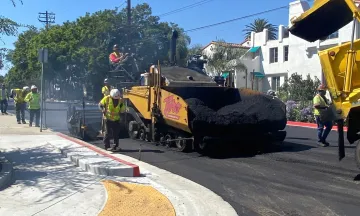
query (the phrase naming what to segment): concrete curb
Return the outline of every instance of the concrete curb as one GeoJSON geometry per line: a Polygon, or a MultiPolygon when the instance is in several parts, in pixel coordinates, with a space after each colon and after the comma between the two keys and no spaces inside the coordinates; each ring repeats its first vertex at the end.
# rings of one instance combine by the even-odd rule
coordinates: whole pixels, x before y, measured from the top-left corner
{"type": "MultiPolygon", "coordinates": [[[[287,126],[294,126],[301,127],[310,128],[317,129],[317,124],[313,123],[301,122],[287,121],[287,126]]],[[[333,131],[337,131],[337,126],[334,125],[332,129],[333,131]]],[[[347,127],[344,127],[344,131],[347,132],[347,127]]]]}
{"type": "Polygon", "coordinates": [[[13,171],[13,167],[11,163],[3,156],[0,156],[0,164],[1,168],[0,175],[0,190],[1,190],[9,185],[12,179],[13,171]]]}
{"type": "Polygon", "coordinates": [[[73,145],[62,146],[57,143],[56,146],[60,150],[62,154],[69,158],[73,163],[85,170],[94,174],[110,176],[129,177],[140,177],[140,171],[139,166],[126,161],[120,159],[110,154],[101,151],[92,145],[72,137],[66,135],[61,133],[57,133],[58,136],[74,143],[73,145]]]}

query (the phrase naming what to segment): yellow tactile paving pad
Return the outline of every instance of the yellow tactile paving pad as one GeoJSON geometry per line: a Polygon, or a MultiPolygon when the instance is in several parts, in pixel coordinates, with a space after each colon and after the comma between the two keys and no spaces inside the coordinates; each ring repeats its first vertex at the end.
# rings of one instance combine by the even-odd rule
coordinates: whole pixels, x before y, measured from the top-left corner
{"type": "Polygon", "coordinates": [[[108,199],[104,208],[98,216],[175,216],[175,210],[172,205],[168,198],[154,188],[150,186],[138,184],[110,181],[112,180],[106,180],[102,182],[107,190],[108,199]]]}

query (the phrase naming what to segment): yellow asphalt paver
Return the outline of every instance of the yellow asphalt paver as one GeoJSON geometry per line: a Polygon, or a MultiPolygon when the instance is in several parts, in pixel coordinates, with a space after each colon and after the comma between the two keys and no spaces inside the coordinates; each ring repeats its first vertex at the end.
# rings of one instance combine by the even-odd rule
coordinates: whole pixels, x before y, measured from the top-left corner
{"type": "Polygon", "coordinates": [[[176,216],[175,210],[173,206],[166,196],[161,193],[155,189],[151,186],[131,183],[123,182],[117,182],[109,180],[106,180],[102,182],[107,190],[108,198],[104,208],[98,216],[176,216]]]}

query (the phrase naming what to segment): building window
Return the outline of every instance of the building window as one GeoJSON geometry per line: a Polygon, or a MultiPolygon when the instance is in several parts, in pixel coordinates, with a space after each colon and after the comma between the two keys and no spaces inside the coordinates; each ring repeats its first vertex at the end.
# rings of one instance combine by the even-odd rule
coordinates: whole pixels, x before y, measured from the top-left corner
{"type": "Polygon", "coordinates": [[[273,63],[278,62],[278,49],[277,47],[275,48],[270,48],[270,63],[273,63]]]}
{"type": "Polygon", "coordinates": [[[334,39],[339,37],[339,35],[338,31],[335,32],[329,35],[326,39],[334,39]]]}
{"type": "Polygon", "coordinates": [[[289,46],[284,46],[284,61],[288,61],[288,58],[289,46]]]}
{"type": "Polygon", "coordinates": [[[280,76],[276,76],[278,77],[272,77],[272,81],[271,86],[272,90],[278,91],[280,87],[280,76]]]}

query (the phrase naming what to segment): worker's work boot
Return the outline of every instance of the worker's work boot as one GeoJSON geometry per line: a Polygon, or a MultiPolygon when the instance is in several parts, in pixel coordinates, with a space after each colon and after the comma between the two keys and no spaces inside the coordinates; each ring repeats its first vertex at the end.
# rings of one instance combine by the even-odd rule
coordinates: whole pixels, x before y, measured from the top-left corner
{"type": "Polygon", "coordinates": [[[25,120],[21,122],[23,123],[21,124],[27,124],[25,120]]]}
{"type": "Polygon", "coordinates": [[[30,121],[29,126],[30,127],[32,127],[32,123],[30,121]]]}
{"type": "Polygon", "coordinates": [[[321,141],[319,141],[318,140],[317,145],[323,147],[327,147],[327,145],[321,141]]]}
{"type": "Polygon", "coordinates": [[[21,124],[21,122],[19,121],[16,122],[19,124],[21,124]]]}
{"type": "Polygon", "coordinates": [[[106,143],[106,145],[104,142],[104,147],[105,145],[104,149],[108,151],[111,149],[110,144],[106,143]]]}
{"type": "Polygon", "coordinates": [[[115,152],[115,151],[119,151],[122,149],[118,148],[119,147],[115,145],[113,146],[112,147],[110,151],[115,152]]]}
{"type": "Polygon", "coordinates": [[[326,141],[321,142],[325,145],[325,147],[329,146],[329,143],[326,141]]]}

